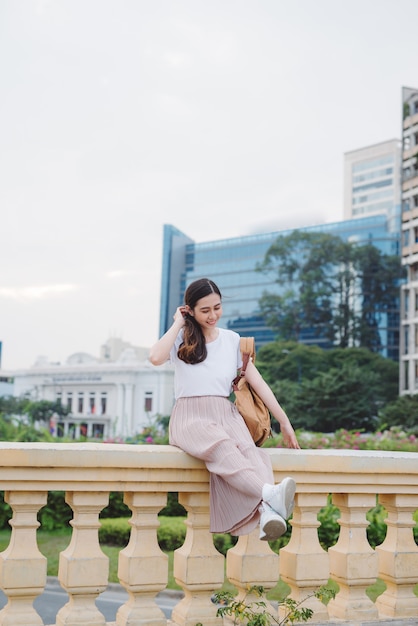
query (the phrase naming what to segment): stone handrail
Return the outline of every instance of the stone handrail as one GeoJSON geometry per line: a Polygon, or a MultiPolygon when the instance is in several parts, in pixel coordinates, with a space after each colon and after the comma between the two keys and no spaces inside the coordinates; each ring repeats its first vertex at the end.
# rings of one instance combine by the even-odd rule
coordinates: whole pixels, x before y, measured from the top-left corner
{"type": "MultiPolygon", "coordinates": [[[[129,598],[118,610],[115,625],[120,626],[165,626],[170,623],[182,626],[214,626],[223,624],[210,597],[224,582],[225,558],[215,549],[209,529],[209,498],[208,473],[201,462],[170,446],[140,446],[96,443],[70,444],[0,442],[0,487],[13,511],[10,544],[0,555],[0,586],[9,601],[0,612],[0,626],[41,626],[43,622],[33,606],[33,600],[44,591],[47,579],[46,560],[37,547],[38,511],[46,504],[48,490],[66,491],[66,500],[73,512],[71,542],[59,556],[58,580],[70,598],[56,615],[56,626],[106,626],[106,622],[95,601],[108,585],[108,559],[99,545],[100,511],[107,505],[110,492],[123,492],[125,502],[132,511],[130,542],[119,553],[118,577],[129,598]],[[184,594],[175,607],[169,623],[155,600],[156,595],[166,588],[168,576],[167,556],[160,550],[157,540],[158,513],[166,505],[167,492],[178,492],[180,501],[187,511],[185,543],[174,554],[174,575],[184,594]]],[[[242,597],[252,583],[272,589],[280,577],[290,586],[292,599],[302,600],[330,578],[337,582],[339,591],[326,607],[312,596],[305,604],[315,611],[310,623],[391,624],[416,623],[418,599],[413,590],[418,581],[418,549],[413,536],[414,513],[418,508],[418,454],[412,453],[340,450],[297,450],[269,449],[277,482],[289,474],[298,482],[290,542],[276,555],[266,543],[258,540],[258,530],[239,540],[226,556],[226,575],[242,597]],[[338,542],[327,551],[321,547],[318,537],[318,512],[327,504],[329,493],[340,512],[340,530],[338,542]],[[373,550],[367,539],[367,511],[376,506],[376,498],[387,510],[387,534],[383,543],[373,550]],[[384,581],[386,589],[373,604],[365,591],[378,578],[384,581]]],[[[268,608],[280,619],[281,606],[268,608]]]]}

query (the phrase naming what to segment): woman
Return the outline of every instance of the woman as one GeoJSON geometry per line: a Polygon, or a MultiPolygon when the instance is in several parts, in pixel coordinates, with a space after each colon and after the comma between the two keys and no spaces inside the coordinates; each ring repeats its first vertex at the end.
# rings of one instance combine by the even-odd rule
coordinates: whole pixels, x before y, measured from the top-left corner
{"type": "MultiPolygon", "coordinates": [[[[214,533],[249,534],[260,522],[260,539],[272,541],[286,532],[286,521],[293,510],[295,483],[292,478],[285,478],[279,485],[274,485],[273,472],[269,456],[266,451],[255,446],[243,419],[234,405],[229,399],[232,381],[242,364],[239,334],[216,326],[222,315],[222,301],[220,289],[211,279],[203,278],[191,283],[185,294],[185,304],[177,308],[172,326],[151,349],[149,358],[152,364],[160,365],[169,360],[175,365],[175,403],[169,424],[169,442],[191,455],[204,461],[210,473],[210,530],[214,533]]],[[[285,443],[288,447],[298,449],[299,445],[289,419],[253,363],[249,362],[245,374],[246,380],[260,396],[279,423],[285,443]]]]}

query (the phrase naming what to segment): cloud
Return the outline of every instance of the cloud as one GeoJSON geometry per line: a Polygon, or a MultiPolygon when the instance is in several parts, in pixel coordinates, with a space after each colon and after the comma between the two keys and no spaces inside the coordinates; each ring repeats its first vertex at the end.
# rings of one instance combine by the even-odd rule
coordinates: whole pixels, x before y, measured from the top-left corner
{"type": "Polygon", "coordinates": [[[107,272],[106,276],[110,279],[119,278],[123,277],[128,276],[138,275],[138,272],[134,270],[114,270],[107,272]]]}
{"type": "Polygon", "coordinates": [[[189,58],[186,54],[179,52],[173,52],[171,51],[164,54],[164,59],[168,66],[173,68],[188,67],[191,63],[189,58]]]}
{"type": "Polygon", "coordinates": [[[99,0],[27,0],[23,3],[7,0],[1,2],[0,68],[2,78],[0,128],[0,205],[8,213],[1,222],[0,339],[8,368],[26,367],[41,353],[58,362],[77,350],[95,353],[112,328],[118,328],[126,341],[149,347],[158,339],[162,262],[163,224],[172,224],[197,243],[342,219],[344,152],[399,136],[401,85],[417,81],[416,48],[417,0],[350,0],[236,2],[187,0],[151,2],[99,0]]]}
{"type": "Polygon", "coordinates": [[[56,284],[54,285],[49,285],[25,287],[0,287],[0,298],[12,300],[30,300],[46,298],[53,296],[61,295],[78,289],[78,286],[73,284],[56,284]]]}

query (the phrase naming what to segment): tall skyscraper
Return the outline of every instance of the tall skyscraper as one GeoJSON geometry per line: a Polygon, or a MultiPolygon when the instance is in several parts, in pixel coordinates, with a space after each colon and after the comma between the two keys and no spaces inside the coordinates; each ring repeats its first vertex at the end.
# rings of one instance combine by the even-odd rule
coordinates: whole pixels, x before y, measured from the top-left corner
{"type": "Polygon", "coordinates": [[[418,88],[403,87],[402,92],[403,121],[402,130],[402,205],[401,246],[402,262],[408,271],[406,281],[402,288],[401,307],[400,358],[400,394],[414,394],[418,392],[418,88]]]}
{"type": "Polygon", "coordinates": [[[400,139],[393,139],[344,153],[344,220],[380,214],[385,214],[388,219],[388,227],[391,232],[399,232],[401,207],[400,203],[401,193],[401,165],[402,145],[400,139]]]}

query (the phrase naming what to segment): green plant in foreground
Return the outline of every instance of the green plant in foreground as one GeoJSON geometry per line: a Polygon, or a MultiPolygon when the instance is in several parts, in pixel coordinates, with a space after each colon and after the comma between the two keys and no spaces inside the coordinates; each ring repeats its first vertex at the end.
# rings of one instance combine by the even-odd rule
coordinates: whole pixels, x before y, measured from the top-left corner
{"type": "Polygon", "coordinates": [[[247,603],[248,596],[251,594],[261,598],[265,592],[263,586],[251,586],[242,600],[237,600],[231,592],[227,591],[221,591],[214,594],[214,600],[217,604],[221,604],[217,612],[217,616],[222,617],[226,616],[234,618],[233,624],[238,624],[245,621],[248,626],[271,626],[275,624],[282,626],[296,622],[306,622],[312,617],[313,613],[312,609],[301,606],[308,598],[313,596],[317,598],[322,602],[326,602],[335,597],[335,591],[327,587],[323,586],[307,597],[303,600],[298,602],[290,598],[286,598],[278,604],[285,606],[285,613],[284,617],[277,617],[268,612],[266,602],[263,600],[252,601],[247,603]]]}

